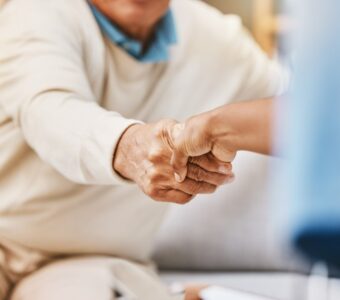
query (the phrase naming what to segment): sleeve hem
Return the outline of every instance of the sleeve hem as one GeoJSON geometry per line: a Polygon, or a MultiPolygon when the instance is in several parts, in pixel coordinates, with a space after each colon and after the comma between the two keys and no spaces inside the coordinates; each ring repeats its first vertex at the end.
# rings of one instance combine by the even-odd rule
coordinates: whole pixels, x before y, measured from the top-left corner
{"type": "Polygon", "coordinates": [[[82,144],[80,154],[80,168],[82,180],[80,181],[84,184],[105,185],[130,185],[135,184],[131,180],[125,179],[114,170],[112,165],[113,159],[118,142],[125,131],[131,126],[137,124],[144,124],[140,121],[131,119],[126,119],[114,112],[109,112],[109,113],[101,116],[97,121],[93,122],[94,126],[90,130],[82,144]]]}
{"type": "Polygon", "coordinates": [[[111,145],[108,145],[106,156],[108,161],[107,162],[108,169],[107,172],[110,178],[111,183],[115,185],[134,185],[135,183],[131,180],[127,179],[123,177],[113,168],[112,164],[116,150],[118,144],[121,138],[127,129],[132,126],[138,124],[143,124],[143,122],[137,120],[129,119],[124,119],[124,120],[120,125],[118,129],[116,125],[114,129],[115,135],[115,136],[116,137],[112,138],[112,142],[111,145]]]}

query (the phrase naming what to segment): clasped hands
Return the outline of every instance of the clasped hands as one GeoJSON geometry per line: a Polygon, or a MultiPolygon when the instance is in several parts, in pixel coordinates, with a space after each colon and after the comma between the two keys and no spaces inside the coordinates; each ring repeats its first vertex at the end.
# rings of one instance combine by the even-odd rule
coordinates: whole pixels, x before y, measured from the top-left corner
{"type": "Polygon", "coordinates": [[[122,176],[137,183],[143,192],[154,200],[184,204],[188,202],[198,194],[213,193],[219,186],[233,181],[234,177],[231,163],[235,156],[236,151],[232,150],[230,146],[225,144],[223,140],[219,141],[214,135],[214,124],[208,114],[202,114],[189,119],[184,123],[179,123],[173,120],[167,119],[151,124],[139,124],[133,125],[126,130],[118,144],[113,162],[113,168],[122,176]]]}

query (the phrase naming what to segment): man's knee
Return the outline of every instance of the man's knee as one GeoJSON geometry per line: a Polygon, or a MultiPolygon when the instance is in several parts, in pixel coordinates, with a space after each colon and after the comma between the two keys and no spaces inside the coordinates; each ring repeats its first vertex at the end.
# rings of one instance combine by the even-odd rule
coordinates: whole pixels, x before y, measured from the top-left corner
{"type": "Polygon", "coordinates": [[[143,300],[167,300],[172,299],[169,294],[166,288],[157,277],[151,268],[121,259],[109,257],[80,257],[56,261],[47,265],[24,279],[16,286],[10,300],[75,300],[79,299],[84,300],[107,300],[116,299],[116,296],[121,295],[134,299],[143,300]]]}
{"type": "Polygon", "coordinates": [[[66,259],[51,263],[31,274],[18,283],[14,289],[10,300],[75,300],[79,299],[86,300],[110,300],[115,299],[113,287],[114,276],[107,270],[101,267],[97,267],[85,260],[75,259],[76,260],[66,259]]]}

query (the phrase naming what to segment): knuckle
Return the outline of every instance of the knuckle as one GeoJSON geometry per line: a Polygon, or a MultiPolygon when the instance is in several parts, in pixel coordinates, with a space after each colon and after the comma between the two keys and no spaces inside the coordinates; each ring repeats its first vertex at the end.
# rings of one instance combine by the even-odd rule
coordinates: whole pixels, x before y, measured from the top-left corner
{"type": "Polygon", "coordinates": [[[176,201],[175,204],[182,206],[186,204],[188,202],[186,202],[182,200],[180,201],[176,201]]]}
{"type": "Polygon", "coordinates": [[[227,176],[225,177],[223,177],[216,182],[216,185],[219,186],[225,185],[225,184],[229,182],[229,178],[231,177],[227,176]]]}
{"type": "Polygon", "coordinates": [[[189,162],[195,164],[199,165],[200,162],[202,158],[200,156],[196,157],[198,156],[194,157],[191,157],[189,158],[189,162]]]}
{"type": "Polygon", "coordinates": [[[220,168],[223,165],[215,160],[210,160],[207,162],[207,166],[209,166],[209,169],[214,171],[217,172],[220,168]]]}
{"type": "Polygon", "coordinates": [[[177,204],[182,205],[184,205],[190,202],[190,200],[188,199],[184,200],[182,200],[177,203],[177,204]]]}
{"type": "Polygon", "coordinates": [[[217,175],[214,181],[215,184],[219,186],[225,184],[229,177],[228,175],[217,175]]]}
{"type": "Polygon", "coordinates": [[[173,202],[177,204],[179,205],[183,205],[187,203],[186,200],[180,199],[182,200],[177,200],[173,202]]]}
{"type": "Polygon", "coordinates": [[[198,182],[194,183],[196,182],[193,182],[189,184],[189,190],[191,194],[195,195],[199,193],[201,189],[202,185],[202,183],[198,182]]]}
{"type": "Polygon", "coordinates": [[[192,164],[193,163],[204,169],[211,171],[216,171],[218,168],[218,162],[210,158],[210,153],[197,157],[196,157],[192,160],[192,164]]]}
{"type": "Polygon", "coordinates": [[[199,167],[195,167],[193,171],[194,173],[195,179],[199,181],[204,181],[204,180],[206,177],[206,175],[204,171],[199,167]]]}
{"type": "Polygon", "coordinates": [[[200,181],[204,181],[208,177],[205,171],[202,169],[198,167],[196,173],[197,171],[197,180],[200,181]]]}
{"type": "Polygon", "coordinates": [[[145,189],[145,193],[150,196],[150,197],[155,198],[158,196],[158,189],[155,185],[151,184],[149,184],[145,189]]]}
{"type": "Polygon", "coordinates": [[[210,188],[209,186],[208,193],[210,193],[211,194],[216,192],[217,188],[217,186],[213,185],[212,184],[210,188]]]}
{"type": "Polygon", "coordinates": [[[224,164],[226,163],[224,162],[219,159],[211,152],[206,156],[207,161],[211,164],[213,165],[217,165],[224,164]]]}
{"type": "Polygon", "coordinates": [[[188,177],[193,179],[197,180],[198,173],[197,168],[197,167],[191,164],[190,164],[188,168],[188,177]]]}
{"type": "Polygon", "coordinates": [[[153,169],[149,170],[148,175],[149,181],[152,186],[156,186],[154,185],[159,182],[160,178],[161,177],[159,172],[158,172],[156,168],[151,168],[153,169]]]}
{"type": "Polygon", "coordinates": [[[148,155],[148,159],[149,161],[154,163],[159,162],[163,154],[163,152],[161,148],[155,148],[151,150],[150,150],[148,155]]]}
{"type": "Polygon", "coordinates": [[[178,201],[177,200],[177,204],[182,205],[184,205],[190,202],[191,202],[191,201],[194,197],[189,195],[188,196],[178,201]]]}
{"type": "Polygon", "coordinates": [[[186,204],[190,202],[194,199],[194,196],[188,196],[187,198],[183,200],[183,204],[186,204]]]}

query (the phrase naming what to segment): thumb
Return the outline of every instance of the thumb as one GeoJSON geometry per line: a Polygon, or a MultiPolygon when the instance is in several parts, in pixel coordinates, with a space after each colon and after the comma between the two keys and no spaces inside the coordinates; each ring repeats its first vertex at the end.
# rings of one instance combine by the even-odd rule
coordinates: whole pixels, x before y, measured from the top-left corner
{"type": "Polygon", "coordinates": [[[187,168],[188,156],[184,154],[180,151],[174,150],[171,160],[171,164],[175,172],[175,178],[177,182],[182,182],[185,180],[187,173],[187,168]]]}
{"type": "Polygon", "coordinates": [[[181,123],[174,125],[172,132],[172,138],[174,146],[173,153],[171,159],[171,164],[175,172],[175,177],[176,181],[181,182],[185,180],[187,173],[188,154],[186,153],[185,149],[185,138],[183,137],[183,133],[185,126],[185,124],[181,123]]]}
{"type": "Polygon", "coordinates": [[[215,157],[221,161],[226,162],[233,162],[236,156],[236,151],[230,150],[226,150],[226,148],[218,144],[213,146],[212,153],[215,157]]]}

